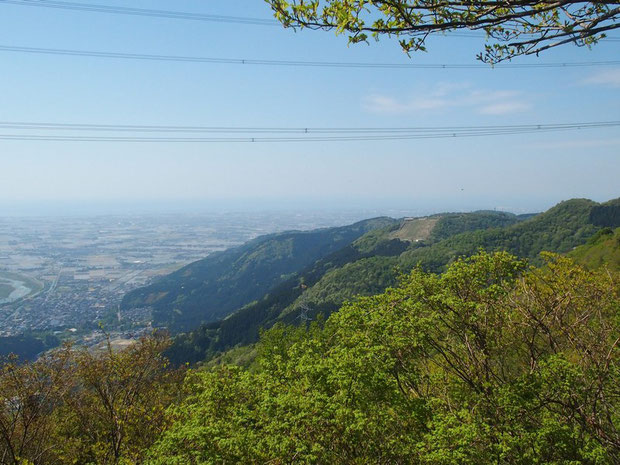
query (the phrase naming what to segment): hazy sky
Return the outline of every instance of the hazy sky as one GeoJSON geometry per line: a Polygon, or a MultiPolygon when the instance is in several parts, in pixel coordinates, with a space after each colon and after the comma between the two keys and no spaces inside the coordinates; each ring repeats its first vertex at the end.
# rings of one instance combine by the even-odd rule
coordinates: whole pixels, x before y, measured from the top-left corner
{"type": "MultiPolygon", "coordinates": [[[[379,205],[416,208],[425,205],[448,209],[473,208],[543,209],[562,199],[581,196],[601,200],[620,196],[620,132],[619,128],[526,135],[432,140],[294,143],[217,144],[0,141],[0,205],[106,202],[115,203],[233,202],[250,205],[379,205]]],[[[620,67],[529,69],[333,69],[136,61],[41,55],[0,51],[0,121],[149,125],[349,127],[488,125],[620,120],[620,67]]],[[[391,40],[348,47],[345,39],[328,32],[286,30],[275,27],[112,15],[0,4],[0,45],[247,59],[438,63],[474,63],[483,41],[470,38],[439,38],[429,41],[428,53],[416,53],[410,61],[391,40]]],[[[227,0],[127,1],[98,0],[92,3],[264,18],[272,17],[268,6],[259,0],[227,0]]],[[[551,51],[538,58],[518,58],[517,63],[618,60],[620,41],[608,41],[591,50],[570,46],[551,51]]],[[[16,130],[0,128],[0,134],[16,134],[16,130]]]]}

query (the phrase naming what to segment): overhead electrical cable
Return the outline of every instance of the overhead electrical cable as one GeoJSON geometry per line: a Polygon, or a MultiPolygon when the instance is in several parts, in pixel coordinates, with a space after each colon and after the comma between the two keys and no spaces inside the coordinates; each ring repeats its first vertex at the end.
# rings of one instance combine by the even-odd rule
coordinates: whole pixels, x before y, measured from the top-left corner
{"type": "Polygon", "coordinates": [[[146,132],[214,132],[218,133],[241,132],[301,133],[307,134],[314,133],[404,132],[467,131],[487,131],[522,130],[526,131],[544,129],[567,129],[616,126],[620,125],[620,121],[606,121],[538,124],[504,125],[450,126],[389,127],[275,127],[201,126],[163,125],[131,125],[109,124],[67,123],[40,122],[0,121],[0,128],[23,129],[57,130],[98,131],[114,132],[119,131],[146,132]]]}
{"type": "Polygon", "coordinates": [[[185,56],[124,53],[65,49],[27,47],[0,45],[0,51],[6,52],[103,58],[113,59],[200,63],[221,64],[299,67],[353,68],[407,69],[522,69],[545,68],[591,67],[620,65],[620,60],[604,61],[563,62],[508,63],[496,65],[492,67],[486,64],[456,64],[390,63],[355,62],[306,61],[296,60],[274,60],[185,56]]]}
{"type": "MultiPolygon", "coordinates": [[[[204,21],[210,22],[231,23],[266,26],[283,26],[280,22],[274,19],[243,17],[224,15],[218,15],[168,10],[136,8],[99,4],[92,4],[80,3],[56,0],[0,0],[0,4],[4,4],[67,10],[123,15],[153,17],[183,20],[204,21]]],[[[465,32],[450,32],[441,36],[450,37],[484,38],[485,34],[479,34],[472,31],[471,33],[465,32]]],[[[521,34],[521,36],[527,36],[530,34],[521,34]]],[[[605,38],[600,40],[613,40],[605,38]]]]}
{"type": "Polygon", "coordinates": [[[271,19],[254,18],[220,15],[204,14],[178,11],[124,7],[96,4],[89,4],[48,0],[0,0],[0,4],[6,4],[24,6],[80,11],[114,14],[137,16],[157,17],[164,18],[186,20],[214,22],[248,24],[254,25],[273,26],[281,25],[278,21],[271,19]]]}
{"type": "Polygon", "coordinates": [[[202,143],[217,142],[289,142],[399,140],[492,136],[575,130],[616,127],[620,126],[620,121],[601,121],[595,122],[485,126],[406,127],[311,128],[295,127],[237,127],[181,126],[123,125],[107,125],[64,123],[46,123],[0,122],[0,128],[27,131],[40,131],[111,132],[124,133],[131,132],[139,135],[103,135],[93,134],[81,135],[69,134],[65,135],[35,134],[0,134],[0,140],[27,141],[92,142],[202,143]],[[217,134],[252,134],[244,137],[234,136],[203,137],[140,135],[140,134],[194,133],[217,134]]]}

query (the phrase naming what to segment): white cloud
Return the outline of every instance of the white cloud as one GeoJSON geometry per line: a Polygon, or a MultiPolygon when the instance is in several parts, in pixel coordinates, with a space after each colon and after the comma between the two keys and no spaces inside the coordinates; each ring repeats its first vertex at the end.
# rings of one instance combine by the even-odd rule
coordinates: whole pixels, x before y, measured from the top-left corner
{"type": "Polygon", "coordinates": [[[614,68],[598,72],[588,77],[583,83],[589,84],[600,85],[611,87],[620,87],[620,68],[614,68]]]}
{"type": "Polygon", "coordinates": [[[412,113],[419,110],[432,110],[449,107],[454,103],[442,98],[416,98],[405,101],[399,101],[394,98],[382,95],[370,95],[364,99],[363,104],[364,108],[372,112],[381,113],[397,114],[406,113],[412,113]]]}
{"type": "Polygon", "coordinates": [[[413,113],[420,111],[430,111],[445,110],[458,107],[469,108],[473,111],[484,114],[499,115],[510,114],[528,110],[532,105],[524,99],[520,92],[512,90],[497,90],[493,91],[477,89],[473,89],[469,84],[461,83],[438,83],[431,89],[421,90],[418,94],[401,99],[389,96],[377,94],[370,95],[364,98],[362,104],[366,110],[374,113],[395,114],[413,113]]]}
{"type": "Polygon", "coordinates": [[[525,111],[531,108],[530,104],[524,102],[512,101],[507,101],[509,102],[495,103],[484,106],[479,109],[479,112],[483,114],[494,115],[500,115],[511,114],[525,111]]]}

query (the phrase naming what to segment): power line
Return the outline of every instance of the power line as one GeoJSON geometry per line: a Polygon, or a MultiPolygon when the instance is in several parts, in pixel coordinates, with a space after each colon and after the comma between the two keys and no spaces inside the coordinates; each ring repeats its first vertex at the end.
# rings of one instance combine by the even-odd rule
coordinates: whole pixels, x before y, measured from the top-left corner
{"type": "MultiPolygon", "coordinates": [[[[125,7],[97,4],[88,4],[54,0],[0,0],[0,3],[14,5],[89,12],[134,16],[155,17],[172,19],[227,23],[234,23],[250,25],[273,26],[283,26],[280,22],[272,19],[206,14],[169,10],[149,9],[125,7]]],[[[451,32],[441,36],[448,37],[454,37],[475,38],[479,39],[486,38],[484,34],[461,32],[451,32]]],[[[618,41],[620,38],[603,38],[602,40],[608,41],[618,41]]],[[[522,34],[522,36],[528,36],[531,34],[522,34]]]]}
{"type": "Polygon", "coordinates": [[[149,133],[166,133],[170,132],[232,134],[240,133],[253,134],[253,136],[200,137],[174,136],[157,137],[138,135],[116,135],[112,136],[92,135],[0,134],[0,140],[22,141],[93,142],[183,143],[230,143],[255,142],[329,142],[402,140],[494,136],[544,132],[616,127],[620,126],[620,121],[603,121],[597,122],[488,126],[421,127],[363,128],[315,128],[239,127],[161,126],[97,125],[90,125],[59,123],[34,123],[0,122],[0,128],[46,131],[52,130],[93,131],[149,133]],[[264,137],[264,133],[277,134],[277,136],[264,137]]]}
{"type": "MultiPolygon", "coordinates": [[[[29,135],[0,134],[0,140],[11,141],[68,142],[100,142],[133,143],[274,143],[315,142],[349,142],[372,141],[385,141],[456,138],[523,134],[526,132],[512,132],[508,132],[472,133],[461,133],[425,135],[401,135],[379,136],[360,136],[310,137],[268,137],[188,138],[120,137],[41,136],[29,135]]],[[[552,130],[540,130],[528,132],[548,132],[552,130]]]]}
{"type": "MultiPolygon", "coordinates": [[[[411,69],[493,69],[489,65],[483,64],[427,64],[411,63],[407,64],[391,63],[309,61],[289,60],[273,60],[203,57],[193,56],[158,55],[109,52],[66,49],[58,49],[12,46],[0,45],[0,51],[9,52],[68,56],[89,57],[115,59],[176,62],[210,63],[215,64],[253,65],[272,66],[305,67],[350,68],[411,69]]],[[[514,63],[498,64],[493,68],[504,69],[556,68],[610,66],[620,64],[620,60],[608,61],[561,62],[545,63],[514,63]]]]}
{"type": "Polygon", "coordinates": [[[569,129],[595,127],[604,127],[620,125],[620,121],[606,121],[538,124],[504,125],[450,126],[390,127],[281,127],[201,126],[165,125],[132,125],[110,124],[67,123],[39,122],[0,121],[0,128],[50,130],[104,131],[161,132],[201,132],[220,133],[243,132],[298,133],[308,134],[319,133],[363,133],[406,132],[467,131],[488,131],[554,129],[569,129]]]}
{"type": "Polygon", "coordinates": [[[276,26],[281,25],[278,21],[270,19],[252,18],[221,15],[203,14],[168,10],[146,9],[114,6],[97,4],[86,4],[62,1],[44,0],[0,0],[0,3],[23,6],[38,7],[67,10],[91,12],[124,15],[154,17],[185,20],[258,25],[269,26],[276,26]]]}
{"type": "Polygon", "coordinates": [[[308,315],[309,312],[312,312],[312,309],[306,304],[302,304],[300,307],[300,313],[296,319],[300,319],[302,322],[306,323],[313,320],[308,315]]]}

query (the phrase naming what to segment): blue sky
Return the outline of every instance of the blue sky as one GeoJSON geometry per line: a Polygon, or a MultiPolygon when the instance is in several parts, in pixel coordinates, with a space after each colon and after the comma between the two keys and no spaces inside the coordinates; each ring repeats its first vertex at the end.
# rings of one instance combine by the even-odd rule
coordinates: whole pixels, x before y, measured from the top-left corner
{"type": "MultiPolygon", "coordinates": [[[[620,129],[610,129],[461,139],[251,144],[162,144],[0,141],[0,205],[68,203],[203,203],[232,202],[240,206],[362,206],[441,210],[503,208],[515,211],[542,210],[565,198],[582,197],[604,200],[620,195],[620,129]]],[[[230,126],[371,127],[525,124],[620,120],[620,67],[532,69],[334,69],[153,62],[22,54],[0,51],[0,121],[119,124],[230,126]]],[[[347,47],[347,39],[328,32],[286,30],[274,27],[112,15],[0,4],[0,45],[77,49],[115,52],[279,60],[356,61],[402,63],[473,63],[484,42],[476,38],[440,37],[428,41],[428,52],[407,57],[393,40],[347,47]]],[[[263,18],[271,18],[269,7],[259,0],[99,1],[95,3],[263,18]]],[[[618,60],[620,42],[609,41],[591,50],[566,46],[535,57],[518,58],[515,63],[618,60]]]]}

